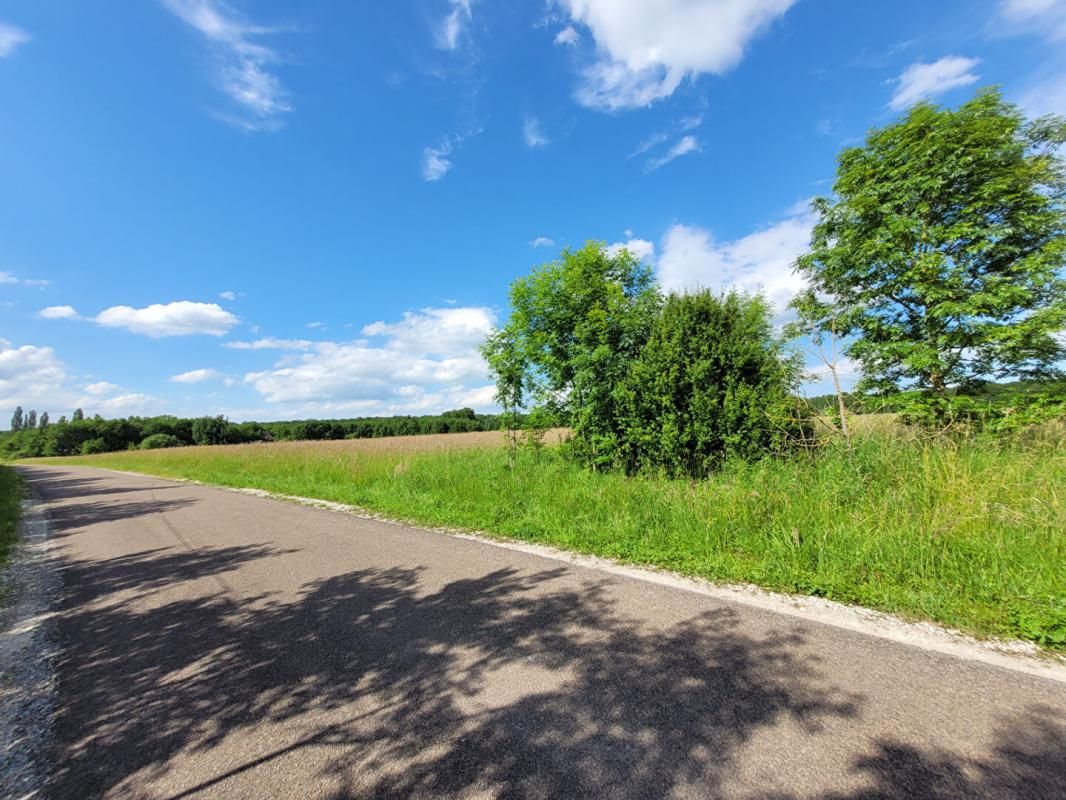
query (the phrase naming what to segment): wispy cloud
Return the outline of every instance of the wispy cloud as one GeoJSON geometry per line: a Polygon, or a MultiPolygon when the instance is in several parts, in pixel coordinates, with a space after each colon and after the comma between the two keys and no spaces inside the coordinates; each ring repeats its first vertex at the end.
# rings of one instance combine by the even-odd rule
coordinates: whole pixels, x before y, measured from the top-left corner
{"type": "Polygon", "coordinates": [[[0,284],[28,286],[42,288],[51,284],[51,280],[41,279],[30,279],[20,278],[9,272],[5,271],[0,271],[0,284]]]}
{"type": "Polygon", "coordinates": [[[471,0],[449,0],[450,10],[441,21],[437,27],[436,36],[437,44],[441,49],[450,50],[455,50],[459,45],[462,35],[472,18],[471,0]]]}
{"type": "Polygon", "coordinates": [[[212,368],[199,368],[171,376],[169,380],[176,383],[195,384],[222,378],[222,374],[218,371],[212,368]]]}
{"type": "Polygon", "coordinates": [[[1009,27],[1013,28],[1012,32],[1031,32],[1053,40],[1066,39],[1066,0],[1000,0],[1000,23],[1005,21],[1009,27]]]}
{"type": "Polygon", "coordinates": [[[543,131],[539,119],[533,116],[526,116],[524,120],[523,129],[523,138],[525,143],[528,148],[535,149],[543,147],[550,143],[550,141],[543,131]]]}
{"type": "Polygon", "coordinates": [[[571,24],[557,33],[553,40],[556,45],[567,46],[572,46],[577,45],[580,39],[580,34],[571,24]]]}
{"type": "Polygon", "coordinates": [[[536,248],[554,246],[555,242],[551,237],[539,236],[529,242],[529,246],[536,248]]]}
{"type": "Polygon", "coordinates": [[[893,81],[897,86],[888,104],[892,110],[901,110],[921,100],[935,97],[955,88],[973,84],[979,80],[979,76],[971,71],[980,63],[980,59],[957,56],[947,56],[931,63],[916,62],[907,67],[901,75],[893,81]]]}
{"type": "Polygon", "coordinates": [[[699,113],[682,117],[674,122],[666,129],[654,132],[640,142],[637,146],[626,158],[633,158],[643,154],[668,141],[673,134],[682,133],[694,130],[703,124],[703,114],[699,113]]]}
{"type": "Polygon", "coordinates": [[[0,58],[8,58],[14,53],[16,49],[30,40],[30,35],[22,29],[10,24],[0,22],[0,58]]]}
{"type": "Polygon", "coordinates": [[[654,158],[648,160],[645,165],[645,171],[650,172],[658,169],[679,157],[700,151],[700,145],[698,139],[692,135],[686,135],[671,147],[666,153],[661,156],[654,158]]]}
{"type": "Polygon", "coordinates": [[[422,173],[424,180],[431,182],[437,181],[444,177],[451,169],[453,165],[451,158],[453,151],[467,139],[480,133],[480,128],[466,134],[458,134],[444,138],[436,147],[424,147],[422,161],[422,173]]]}
{"type": "Polygon", "coordinates": [[[223,347],[236,350],[309,350],[315,343],[308,340],[300,340],[282,339],[271,337],[267,337],[251,341],[233,341],[224,343],[223,347]]]}
{"type": "Polygon", "coordinates": [[[222,118],[246,130],[271,130],[280,127],[282,115],[292,111],[288,92],[271,69],[280,59],[276,51],[260,41],[278,30],[248,23],[219,0],[161,0],[165,7],[203,36],[213,49],[217,67],[216,81],[219,87],[238,107],[240,115],[221,114],[222,118]]]}

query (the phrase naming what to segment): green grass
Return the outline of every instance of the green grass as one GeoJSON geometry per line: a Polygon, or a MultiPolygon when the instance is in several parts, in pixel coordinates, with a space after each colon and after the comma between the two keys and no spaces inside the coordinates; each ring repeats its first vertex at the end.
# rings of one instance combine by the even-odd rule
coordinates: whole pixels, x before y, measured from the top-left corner
{"type": "Polygon", "coordinates": [[[487,449],[438,453],[365,452],[309,443],[127,452],[59,460],[198,480],[226,486],[256,488],[359,505],[393,517],[434,525],[456,526],[674,570],[719,581],[749,582],[772,589],[816,595],[946,624],[980,635],[1019,636],[1058,650],[1066,650],[1066,449],[1061,435],[1005,441],[921,442],[881,434],[857,442],[854,448],[828,447],[816,456],[729,465],[712,479],[697,482],[590,473],[549,450],[535,463],[529,455],[511,472],[502,449],[487,449]]]}
{"type": "Polygon", "coordinates": [[[20,506],[22,495],[20,479],[15,470],[10,467],[0,466],[0,565],[4,565],[17,538],[17,524],[20,512],[20,506]]]}

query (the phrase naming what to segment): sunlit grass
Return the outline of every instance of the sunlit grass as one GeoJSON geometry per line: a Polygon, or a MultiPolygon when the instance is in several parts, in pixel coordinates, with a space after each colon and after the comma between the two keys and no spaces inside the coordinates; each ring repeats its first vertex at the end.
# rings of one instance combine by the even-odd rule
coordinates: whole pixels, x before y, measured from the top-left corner
{"type": "Polygon", "coordinates": [[[16,533],[21,501],[21,485],[20,480],[15,470],[9,467],[0,466],[0,565],[6,563],[10,551],[17,537],[16,533]]]}
{"type": "Polygon", "coordinates": [[[1020,636],[1057,648],[1066,648],[1066,449],[1060,433],[1007,440],[925,441],[881,433],[859,438],[853,447],[829,446],[816,454],[752,464],[731,463],[706,482],[627,477],[584,471],[550,448],[537,458],[525,453],[512,471],[500,446],[421,453],[411,445],[391,451],[383,439],[372,450],[318,443],[136,451],[58,460],[197,480],[225,486],[256,488],[359,505],[386,515],[427,524],[467,528],[670,569],[715,580],[749,582],[772,589],[818,595],[942,623],[978,634],[1020,636]]]}

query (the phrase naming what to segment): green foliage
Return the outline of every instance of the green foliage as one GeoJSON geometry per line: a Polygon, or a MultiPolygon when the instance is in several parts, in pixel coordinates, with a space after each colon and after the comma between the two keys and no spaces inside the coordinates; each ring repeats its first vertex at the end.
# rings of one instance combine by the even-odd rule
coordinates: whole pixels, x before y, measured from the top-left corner
{"type": "Polygon", "coordinates": [[[625,249],[612,255],[602,243],[590,242],[579,250],[565,250],[559,260],[539,266],[530,275],[513,282],[510,292],[512,312],[509,322],[489,339],[482,351],[497,379],[498,397],[503,405],[516,409],[531,401],[567,418],[574,432],[570,448],[581,460],[595,468],[608,467],[617,462],[623,435],[616,391],[648,337],[662,301],[650,269],[625,249]]]}
{"type": "Polygon", "coordinates": [[[697,294],[669,296],[646,344],[625,377],[618,393],[624,434],[620,448],[623,464],[630,473],[643,469],[661,470],[671,476],[704,477],[729,458],[753,459],[787,450],[791,445],[809,438],[796,414],[797,405],[791,394],[802,369],[795,354],[787,351],[772,330],[770,308],[762,297],[731,293],[719,297],[706,291],[697,294]]]}
{"type": "Polygon", "coordinates": [[[772,589],[813,594],[942,623],[979,634],[1021,636],[1060,650],[1066,586],[1066,495],[1066,443],[1061,429],[1046,436],[951,437],[857,436],[849,448],[838,442],[794,457],[728,461],[705,481],[591,472],[547,447],[538,459],[520,449],[521,469],[508,470],[504,449],[426,453],[323,449],[305,445],[191,450],[129,451],[76,460],[82,463],[350,503],[397,518],[433,525],[471,529],[664,568],[713,580],[749,582],[772,589]]]}
{"type": "Polygon", "coordinates": [[[105,439],[100,437],[85,440],[81,445],[80,451],[82,455],[89,455],[102,453],[110,451],[105,439]]]}
{"type": "Polygon", "coordinates": [[[984,91],[955,111],[919,103],[898,123],[870,133],[863,147],[848,148],[840,156],[833,198],[818,198],[813,205],[820,216],[809,251],[796,264],[824,305],[810,316],[825,329],[831,319],[841,334],[854,336],[846,353],[863,365],[861,388],[885,392],[914,389],[926,400],[933,419],[949,411],[943,400],[952,386],[966,393],[992,377],[1054,377],[1065,350],[1054,334],[1066,325],[1066,285],[1060,276],[1066,254],[1063,207],[1066,190],[1058,147],[1066,141],[1066,120],[1047,118],[1026,124],[1021,113],[993,91],[984,91]]]}
{"type": "Polygon", "coordinates": [[[18,475],[15,470],[9,467],[0,466],[0,567],[5,563],[12,547],[17,539],[17,525],[20,514],[20,507],[22,496],[22,486],[18,475]]]}
{"type": "Polygon", "coordinates": [[[158,449],[163,448],[178,447],[184,444],[178,437],[164,433],[155,433],[145,437],[138,446],[142,449],[158,449]]]}

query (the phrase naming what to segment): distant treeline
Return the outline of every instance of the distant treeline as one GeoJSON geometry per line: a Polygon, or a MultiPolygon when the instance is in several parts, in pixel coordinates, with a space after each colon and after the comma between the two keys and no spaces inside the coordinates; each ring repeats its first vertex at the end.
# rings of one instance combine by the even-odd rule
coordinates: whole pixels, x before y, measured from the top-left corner
{"type": "Polygon", "coordinates": [[[64,417],[50,423],[47,413],[41,414],[39,422],[35,412],[23,413],[20,407],[12,420],[12,431],[0,433],[0,458],[18,458],[88,454],[131,449],[278,441],[372,438],[409,435],[500,430],[502,422],[501,415],[475,413],[470,407],[448,411],[438,415],[420,416],[368,417],[347,419],[232,423],[222,416],[193,418],[166,416],[105,419],[99,416],[87,418],[78,409],[69,421],[64,417]]]}

